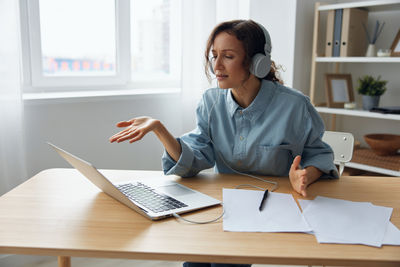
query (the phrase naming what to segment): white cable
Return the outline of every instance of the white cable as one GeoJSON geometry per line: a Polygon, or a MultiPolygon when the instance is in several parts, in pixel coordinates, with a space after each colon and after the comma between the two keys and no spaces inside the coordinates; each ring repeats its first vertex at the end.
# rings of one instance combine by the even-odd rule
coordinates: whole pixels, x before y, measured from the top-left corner
{"type": "Polygon", "coordinates": [[[207,221],[194,221],[186,219],[175,213],[172,214],[175,218],[180,219],[187,222],[195,224],[206,224],[218,221],[221,217],[222,218],[225,212],[225,210],[223,204],[224,203],[221,203],[222,207],[223,210],[221,215],[214,219],[207,221]]]}
{"type": "Polygon", "coordinates": [[[261,191],[265,191],[266,190],[265,188],[261,188],[261,187],[249,184],[243,184],[236,186],[235,189],[238,189],[242,187],[252,187],[260,189],[261,191]]]}

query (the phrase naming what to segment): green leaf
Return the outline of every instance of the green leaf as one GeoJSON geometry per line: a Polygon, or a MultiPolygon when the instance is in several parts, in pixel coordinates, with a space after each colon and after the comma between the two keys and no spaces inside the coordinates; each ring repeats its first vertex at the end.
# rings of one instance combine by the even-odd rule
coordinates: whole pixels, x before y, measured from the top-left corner
{"type": "Polygon", "coordinates": [[[365,76],[359,78],[358,80],[358,84],[357,91],[359,94],[371,96],[381,96],[387,89],[386,87],[387,81],[380,80],[380,76],[379,75],[377,79],[369,75],[365,75],[365,76]]]}

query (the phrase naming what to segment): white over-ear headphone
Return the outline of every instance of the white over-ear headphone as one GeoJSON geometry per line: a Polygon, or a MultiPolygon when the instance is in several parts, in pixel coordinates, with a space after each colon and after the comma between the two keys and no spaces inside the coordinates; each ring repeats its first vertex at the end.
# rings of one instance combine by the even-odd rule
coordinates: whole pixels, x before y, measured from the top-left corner
{"type": "MultiPolygon", "coordinates": [[[[265,27],[258,23],[257,24],[262,30],[264,34],[266,42],[265,41],[264,50],[265,54],[259,53],[255,54],[252,58],[252,60],[249,72],[259,78],[264,78],[270,72],[271,64],[271,41],[270,36],[268,32],[265,28],[265,27]]],[[[215,74],[214,69],[211,62],[210,67],[210,71],[214,74],[215,74]]]]}
{"type": "Polygon", "coordinates": [[[271,64],[271,41],[270,36],[267,30],[261,24],[257,23],[257,25],[261,28],[264,33],[265,38],[266,42],[265,41],[264,49],[265,55],[261,53],[258,53],[252,57],[252,63],[250,67],[250,72],[254,75],[259,78],[264,78],[270,72],[271,64]]]}

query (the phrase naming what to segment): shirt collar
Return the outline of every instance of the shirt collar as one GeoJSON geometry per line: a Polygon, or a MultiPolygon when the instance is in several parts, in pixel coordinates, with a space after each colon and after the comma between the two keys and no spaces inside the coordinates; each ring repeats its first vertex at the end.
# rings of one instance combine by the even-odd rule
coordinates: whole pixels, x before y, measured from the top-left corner
{"type": "Polygon", "coordinates": [[[244,109],[237,104],[233,97],[232,93],[230,89],[227,95],[227,108],[230,116],[233,117],[235,113],[238,109],[241,109],[243,113],[248,119],[253,120],[257,119],[266,108],[271,101],[275,90],[275,86],[274,82],[266,80],[262,80],[260,89],[257,95],[253,101],[248,107],[244,109]]]}
{"type": "Polygon", "coordinates": [[[242,108],[237,104],[232,95],[231,89],[230,88],[227,94],[227,106],[228,112],[231,117],[233,117],[237,109],[238,109],[242,108]]]}

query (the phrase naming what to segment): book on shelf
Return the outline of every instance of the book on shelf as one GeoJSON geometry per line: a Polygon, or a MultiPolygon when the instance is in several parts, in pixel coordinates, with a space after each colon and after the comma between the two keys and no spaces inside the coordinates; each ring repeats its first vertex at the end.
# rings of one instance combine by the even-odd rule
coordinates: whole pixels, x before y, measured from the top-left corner
{"type": "Polygon", "coordinates": [[[343,13],[343,9],[336,9],[335,12],[333,36],[333,49],[332,56],[335,57],[339,57],[340,55],[341,41],[342,23],[343,13]]]}
{"type": "Polygon", "coordinates": [[[326,57],[347,57],[364,56],[367,42],[366,41],[362,23],[367,24],[368,16],[368,11],[363,9],[355,8],[345,8],[343,9],[329,10],[327,16],[326,31],[325,54],[326,57]]]}
{"type": "Polygon", "coordinates": [[[330,10],[328,11],[327,20],[326,38],[325,51],[325,56],[328,57],[332,57],[333,40],[334,22],[335,14],[335,10],[330,10]]]}
{"type": "Polygon", "coordinates": [[[342,27],[341,38],[340,57],[347,57],[364,56],[366,49],[367,42],[363,28],[363,24],[367,25],[368,15],[368,11],[366,10],[355,8],[346,8],[343,10],[342,27]]]}

